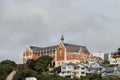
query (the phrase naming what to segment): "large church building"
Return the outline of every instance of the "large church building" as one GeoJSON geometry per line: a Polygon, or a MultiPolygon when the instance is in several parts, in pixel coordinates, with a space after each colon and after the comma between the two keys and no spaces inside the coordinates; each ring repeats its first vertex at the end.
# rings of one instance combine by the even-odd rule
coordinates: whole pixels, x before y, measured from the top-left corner
{"type": "Polygon", "coordinates": [[[89,60],[94,59],[94,57],[90,55],[90,53],[87,48],[86,46],[77,45],[66,43],[64,43],[64,39],[63,36],[62,36],[59,44],[57,45],[46,47],[39,47],[27,45],[27,46],[23,53],[23,61],[24,65],[27,61],[27,60],[32,59],[36,60],[38,58],[42,56],[46,56],[47,55],[52,57],[53,59],[52,64],[51,62],[51,66],[53,66],[57,67],[63,64],[64,63],[71,63],[69,62],[75,63],[84,62],[89,60]]]}

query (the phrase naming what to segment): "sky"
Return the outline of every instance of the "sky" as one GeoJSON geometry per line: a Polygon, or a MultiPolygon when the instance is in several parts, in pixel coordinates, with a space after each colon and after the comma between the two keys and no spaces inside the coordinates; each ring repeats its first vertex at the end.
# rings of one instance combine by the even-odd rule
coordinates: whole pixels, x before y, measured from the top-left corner
{"type": "Polygon", "coordinates": [[[7,59],[13,60],[17,63],[22,63],[22,52],[24,51],[27,44],[35,46],[43,47],[48,46],[59,44],[61,36],[62,34],[64,37],[64,42],[68,43],[81,45],[86,46],[91,53],[101,52],[105,52],[110,53],[116,51],[119,46],[120,48],[120,36],[119,38],[120,32],[120,0],[0,0],[0,61],[7,59]]]}

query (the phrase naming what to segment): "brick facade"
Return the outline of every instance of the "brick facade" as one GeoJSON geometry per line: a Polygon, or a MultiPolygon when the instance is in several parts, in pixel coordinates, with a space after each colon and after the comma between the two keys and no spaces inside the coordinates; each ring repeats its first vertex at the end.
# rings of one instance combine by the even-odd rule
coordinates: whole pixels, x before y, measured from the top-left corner
{"type": "Polygon", "coordinates": [[[63,63],[67,63],[71,62],[73,63],[77,63],[85,61],[89,58],[90,60],[90,54],[87,48],[86,47],[86,46],[75,45],[66,43],[64,43],[64,38],[62,36],[60,43],[58,45],[47,47],[43,47],[45,48],[30,46],[28,44],[24,52],[23,53],[23,63],[26,63],[27,60],[32,59],[36,60],[38,58],[42,56],[48,55],[49,56],[53,57],[52,65],[55,64],[54,66],[56,67],[62,65],[63,63]]]}

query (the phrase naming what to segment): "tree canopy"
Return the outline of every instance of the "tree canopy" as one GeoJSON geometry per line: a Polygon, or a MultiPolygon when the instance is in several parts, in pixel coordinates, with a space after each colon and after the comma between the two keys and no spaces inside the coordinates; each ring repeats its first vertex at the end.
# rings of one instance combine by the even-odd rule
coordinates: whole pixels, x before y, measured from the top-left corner
{"type": "Polygon", "coordinates": [[[15,68],[16,64],[14,61],[8,60],[3,60],[5,61],[1,61],[0,64],[0,80],[5,80],[7,76],[11,73],[14,68],[15,68]]]}
{"type": "Polygon", "coordinates": [[[0,62],[0,64],[4,64],[2,65],[8,64],[14,67],[16,66],[16,63],[14,61],[8,60],[4,60],[0,62]]]}
{"type": "Polygon", "coordinates": [[[27,61],[27,63],[26,63],[29,68],[34,70],[38,72],[40,75],[43,71],[44,72],[48,71],[48,67],[51,62],[53,59],[52,57],[47,56],[44,56],[40,57],[36,60],[32,60],[32,59],[27,61]]]}

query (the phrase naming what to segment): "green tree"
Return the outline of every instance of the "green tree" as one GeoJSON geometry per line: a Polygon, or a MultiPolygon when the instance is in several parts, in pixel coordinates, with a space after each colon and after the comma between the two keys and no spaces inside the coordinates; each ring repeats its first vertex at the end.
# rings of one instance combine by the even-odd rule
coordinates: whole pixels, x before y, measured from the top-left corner
{"type": "Polygon", "coordinates": [[[43,56],[39,58],[38,57],[37,62],[38,62],[46,66],[48,66],[51,62],[53,59],[52,57],[48,56],[43,56]]]}
{"type": "Polygon", "coordinates": [[[48,70],[47,66],[42,64],[38,62],[37,62],[34,68],[36,72],[37,71],[40,75],[43,71],[44,72],[48,71],[48,70]]]}
{"type": "Polygon", "coordinates": [[[34,67],[36,63],[36,61],[32,59],[31,59],[26,62],[26,66],[31,69],[35,70],[34,67]]]}
{"type": "Polygon", "coordinates": [[[36,71],[40,74],[43,72],[49,71],[48,70],[49,67],[48,67],[51,62],[53,59],[52,57],[46,56],[41,56],[43,57],[39,57],[37,60],[33,60],[31,59],[27,61],[26,66],[31,69],[36,71]]]}
{"type": "Polygon", "coordinates": [[[101,80],[101,78],[99,74],[94,74],[90,76],[89,79],[90,80],[101,80]]]}
{"type": "Polygon", "coordinates": [[[26,77],[35,77],[39,80],[39,76],[36,72],[31,69],[27,68],[22,69],[24,70],[19,70],[14,77],[13,80],[25,80],[26,77]]]}
{"type": "Polygon", "coordinates": [[[59,67],[55,67],[53,71],[55,74],[56,72],[59,73],[61,72],[61,66],[57,66],[59,67]]]}
{"type": "Polygon", "coordinates": [[[48,71],[48,67],[51,62],[53,59],[52,57],[47,56],[43,56],[37,59],[34,67],[35,71],[36,71],[41,74],[43,72],[44,72],[48,71]]]}
{"type": "Polygon", "coordinates": [[[105,61],[104,59],[103,64],[108,65],[110,64],[110,62],[106,60],[105,61]]]}
{"type": "Polygon", "coordinates": [[[12,72],[16,65],[17,64],[13,61],[9,60],[4,60],[0,62],[0,80],[5,80],[8,75],[12,72]]]}
{"type": "Polygon", "coordinates": [[[8,74],[10,74],[12,72],[13,68],[11,65],[7,64],[1,65],[0,63],[0,80],[5,80],[8,74]]]}
{"type": "MultiPolygon", "coordinates": [[[[42,75],[40,78],[40,80],[72,80],[69,78],[62,77],[55,75],[57,76],[53,75],[42,75]]],[[[79,80],[77,79],[71,79],[74,80],[79,80]]]]}
{"type": "Polygon", "coordinates": [[[80,80],[89,80],[89,76],[83,76],[85,77],[81,77],[80,80]]]}
{"type": "Polygon", "coordinates": [[[16,67],[17,70],[23,70],[27,67],[23,64],[18,64],[16,67]]]}
{"type": "Polygon", "coordinates": [[[5,60],[0,63],[1,64],[3,65],[8,64],[14,67],[16,66],[16,63],[13,61],[9,60],[5,60]]]}

